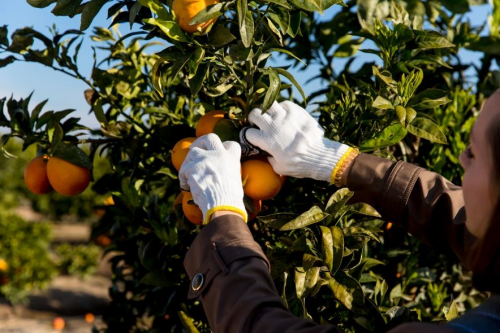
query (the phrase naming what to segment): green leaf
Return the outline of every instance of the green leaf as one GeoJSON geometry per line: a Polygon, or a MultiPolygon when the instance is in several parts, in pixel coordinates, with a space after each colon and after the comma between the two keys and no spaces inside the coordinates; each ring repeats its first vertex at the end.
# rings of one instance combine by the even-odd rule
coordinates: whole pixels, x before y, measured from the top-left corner
{"type": "Polygon", "coordinates": [[[444,48],[448,48],[455,47],[455,45],[449,41],[444,37],[437,32],[433,31],[424,31],[414,30],[414,33],[416,36],[415,40],[419,48],[425,50],[429,49],[444,48]]]}
{"type": "Polygon", "coordinates": [[[323,260],[326,264],[330,271],[332,270],[334,254],[333,247],[333,237],[330,228],[324,226],[320,226],[322,238],[322,246],[323,260]]]}
{"type": "Polygon", "coordinates": [[[26,0],[27,3],[33,7],[38,8],[44,8],[56,2],[58,0],[26,0]]]}
{"type": "Polygon", "coordinates": [[[105,126],[108,125],[108,121],[106,117],[103,109],[102,104],[103,101],[101,97],[99,97],[96,101],[92,107],[94,114],[101,125],[101,126],[105,126]]]}
{"type": "Polygon", "coordinates": [[[251,11],[246,11],[245,20],[244,19],[244,24],[240,26],[240,32],[241,40],[243,44],[246,48],[250,48],[251,45],[253,40],[254,32],[254,22],[253,18],[252,13],[251,11]]]}
{"type": "Polygon", "coordinates": [[[187,316],[183,311],[179,311],[178,313],[183,327],[186,333],[199,333],[199,332],[195,325],[193,319],[187,316]]]}
{"type": "Polygon", "coordinates": [[[14,56],[9,56],[3,59],[0,59],[0,68],[4,67],[12,63],[17,60],[14,56]]]}
{"type": "Polygon", "coordinates": [[[381,216],[373,207],[368,204],[364,203],[356,203],[348,206],[349,211],[368,216],[380,218],[381,216]]]}
{"type": "Polygon", "coordinates": [[[61,143],[62,140],[64,135],[64,132],[60,124],[56,122],[51,128],[49,128],[47,132],[48,132],[49,140],[53,146],[56,146],[61,143]]]}
{"type": "Polygon", "coordinates": [[[291,74],[287,71],[281,68],[274,68],[274,69],[278,74],[282,75],[292,82],[298,90],[302,97],[305,105],[307,102],[307,98],[305,94],[305,93],[300,85],[296,80],[292,74],[291,74]]]}
{"type": "Polygon", "coordinates": [[[396,106],[396,114],[401,125],[405,127],[406,125],[406,108],[400,105],[396,106]]]}
{"type": "Polygon", "coordinates": [[[427,89],[414,97],[409,101],[409,105],[418,110],[433,108],[442,105],[448,104],[451,100],[447,98],[449,92],[443,90],[435,89],[427,89]]]}
{"type": "Polygon", "coordinates": [[[154,286],[159,287],[174,287],[175,285],[176,284],[165,277],[162,270],[157,270],[159,271],[151,271],[149,272],[140,279],[139,283],[142,284],[154,286]]]}
{"type": "Polygon", "coordinates": [[[405,126],[413,121],[417,115],[417,113],[413,108],[409,107],[407,107],[406,110],[406,124],[405,126]]]}
{"type": "Polygon", "coordinates": [[[440,2],[448,9],[453,13],[458,14],[464,14],[470,11],[469,3],[468,0],[441,0],[440,2]]]}
{"type": "Polygon", "coordinates": [[[276,8],[274,12],[272,11],[269,12],[269,18],[273,21],[279,26],[282,33],[282,34],[286,34],[289,28],[290,22],[290,13],[282,8],[276,8]]]}
{"type": "Polygon", "coordinates": [[[87,29],[90,25],[95,17],[102,8],[108,1],[109,0],[92,0],[87,3],[83,9],[81,16],[81,21],[80,30],[83,31],[87,29]]]}
{"type": "Polygon", "coordinates": [[[265,216],[257,216],[257,219],[261,222],[273,228],[278,229],[297,218],[298,216],[297,214],[291,213],[275,213],[277,214],[273,214],[265,216]]]}
{"type": "Polygon", "coordinates": [[[228,119],[222,119],[218,121],[214,127],[213,133],[214,133],[219,136],[219,137],[222,142],[227,141],[234,141],[239,142],[239,131],[238,129],[232,121],[228,119]]]}
{"type": "Polygon", "coordinates": [[[214,47],[220,47],[228,44],[235,40],[237,38],[233,35],[232,35],[229,29],[222,25],[216,25],[214,29],[209,33],[209,44],[214,47]]]}
{"type": "Polygon", "coordinates": [[[9,46],[8,35],[8,27],[5,25],[0,27],[0,45],[4,45],[8,47],[9,46]]]}
{"type": "Polygon", "coordinates": [[[459,317],[458,308],[456,302],[456,300],[454,299],[451,304],[449,308],[445,313],[445,316],[446,320],[450,321],[459,317]]]}
{"type": "Polygon", "coordinates": [[[354,298],[353,296],[349,291],[347,287],[343,285],[336,281],[334,277],[332,277],[329,283],[329,287],[332,291],[335,298],[348,309],[352,311],[352,303],[354,298]]]}
{"type": "Polygon", "coordinates": [[[189,59],[188,63],[189,71],[189,76],[188,78],[190,79],[195,76],[199,65],[204,58],[205,54],[205,50],[201,47],[198,47],[189,59]]]}
{"type": "Polygon", "coordinates": [[[278,97],[280,91],[281,83],[279,76],[277,72],[274,68],[268,67],[265,71],[269,78],[269,86],[264,97],[264,101],[262,106],[263,112],[267,111],[272,105],[278,97]]]}
{"type": "Polygon", "coordinates": [[[92,163],[86,153],[78,147],[76,145],[60,143],[53,150],[51,156],[58,157],[71,163],[88,169],[92,169],[93,167],[92,163]]]}
{"type": "Polygon", "coordinates": [[[341,265],[343,257],[344,243],[344,237],[343,233],[341,229],[335,226],[330,228],[322,226],[320,226],[322,234],[322,249],[324,260],[328,267],[332,275],[335,275],[341,265]]]}
{"type": "Polygon", "coordinates": [[[375,100],[372,105],[372,107],[379,109],[385,110],[388,109],[394,109],[394,107],[390,101],[386,99],[381,96],[378,96],[375,100]]]}
{"type": "Polygon", "coordinates": [[[245,23],[245,19],[248,7],[247,0],[237,0],[237,9],[238,25],[241,30],[242,28],[245,23]]]}
{"type": "Polygon", "coordinates": [[[311,209],[304,213],[299,216],[298,217],[282,226],[279,230],[281,231],[292,230],[306,227],[306,226],[317,223],[325,219],[330,214],[325,213],[317,206],[313,206],[311,209]]]}
{"type": "Polygon", "coordinates": [[[375,137],[366,141],[362,142],[359,147],[360,151],[365,152],[372,151],[380,149],[391,146],[400,142],[407,134],[407,131],[400,123],[396,124],[390,125],[375,135],[375,137]]]}
{"type": "Polygon", "coordinates": [[[444,144],[448,144],[446,136],[442,132],[437,124],[426,118],[416,117],[411,123],[407,125],[407,131],[417,136],[428,140],[432,142],[444,144]]]}
{"type": "Polygon", "coordinates": [[[163,98],[162,74],[160,69],[163,65],[168,64],[168,60],[164,57],[160,57],[155,63],[151,69],[152,77],[153,84],[156,90],[160,95],[163,98]]]}
{"type": "MultiPolygon", "coordinates": [[[[363,235],[368,237],[375,241],[380,242],[379,238],[374,234],[370,231],[361,227],[347,227],[342,229],[344,236],[348,236],[363,235]]],[[[377,212],[378,217],[380,217],[380,214],[379,216],[377,212]]]]}
{"type": "Polygon", "coordinates": [[[188,40],[186,36],[180,27],[176,22],[172,21],[161,20],[159,19],[150,18],[148,19],[143,19],[144,22],[159,27],[167,36],[176,41],[181,42],[187,42],[188,40]]]}
{"type": "Polygon", "coordinates": [[[68,16],[73,15],[78,8],[82,0],[57,0],[57,2],[56,6],[52,9],[52,13],[57,16],[68,16]]]}
{"type": "Polygon", "coordinates": [[[355,193],[351,191],[347,188],[343,188],[338,190],[329,198],[325,208],[325,212],[333,216],[335,216],[347,202],[354,194],[355,193]]]}
{"type": "Polygon", "coordinates": [[[173,19],[172,15],[168,12],[164,5],[158,0],[138,0],[139,3],[144,6],[150,8],[150,9],[153,13],[157,15],[159,20],[170,21],[173,19]]]}
{"type": "Polygon", "coordinates": [[[278,48],[271,48],[265,51],[268,52],[277,52],[284,53],[292,57],[303,64],[304,66],[308,66],[307,65],[303,60],[299,58],[291,52],[289,50],[278,48]]]}
{"type": "Polygon", "coordinates": [[[209,71],[210,66],[207,64],[200,64],[196,74],[194,77],[189,80],[189,85],[191,93],[194,96],[198,94],[209,71]]]}
{"type": "Polygon", "coordinates": [[[305,267],[297,267],[295,270],[295,279],[296,293],[298,298],[301,299],[305,298],[311,293],[319,278],[320,267],[312,267],[306,270],[305,267]]]}
{"type": "Polygon", "coordinates": [[[220,16],[224,13],[223,9],[224,5],[224,2],[219,2],[219,3],[209,6],[208,6],[199,12],[197,14],[194,18],[189,21],[189,25],[194,25],[209,21],[220,16]]]}
{"type": "Polygon", "coordinates": [[[287,0],[268,0],[265,2],[269,3],[273,3],[281,6],[288,9],[289,9],[293,8],[289,5],[287,0]]]}
{"type": "Polygon", "coordinates": [[[31,47],[34,41],[34,39],[32,35],[23,35],[15,31],[12,37],[12,42],[7,49],[9,51],[15,53],[23,54],[27,52],[31,47]]]}
{"type": "Polygon", "coordinates": [[[322,12],[322,8],[321,4],[322,0],[290,0],[288,1],[297,7],[297,8],[312,12],[316,11],[321,13],[322,12]]]}

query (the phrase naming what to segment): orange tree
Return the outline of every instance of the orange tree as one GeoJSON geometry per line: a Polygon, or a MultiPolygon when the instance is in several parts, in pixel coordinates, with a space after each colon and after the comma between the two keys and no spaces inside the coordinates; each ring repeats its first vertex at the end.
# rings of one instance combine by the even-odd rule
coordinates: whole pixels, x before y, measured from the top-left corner
{"type": "MultiPolygon", "coordinates": [[[[83,129],[68,111],[42,112],[43,102],[30,111],[29,99],[1,101],[7,112],[0,116],[0,125],[11,129],[3,138],[22,137],[26,147],[36,143],[41,153],[59,157],[89,169],[96,154],[106,156],[112,171],[95,180],[91,188],[97,193],[112,195],[113,202],[94,229],[94,237],[106,233],[112,241],[107,251],[117,251],[112,260],[113,285],[110,289],[111,303],[103,316],[107,332],[209,331],[200,302],[186,300],[189,283],[181,263],[199,228],[185,219],[175,202],[180,203],[177,173],[170,156],[177,141],[194,136],[197,120],[208,111],[225,110],[227,115],[213,129],[223,140],[237,139],[239,130],[247,124],[246,115],[255,107],[268,108],[276,100],[293,99],[298,91],[303,105],[316,98],[314,110],[328,137],[356,146],[362,151],[393,159],[403,159],[438,171],[460,183],[461,171],[456,157],[468,140],[468,133],[483,99],[498,87],[498,73],[489,70],[499,53],[499,16],[491,16],[489,34],[478,36],[484,27],[473,26],[463,15],[473,6],[486,2],[479,0],[440,1],[314,0],[212,1],[207,8],[198,1],[179,2],[152,0],[93,1],[69,0],[27,0],[34,7],[52,7],[54,15],[81,16],[80,28],[48,37],[31,28],[16,29],[9,37],[6,25],[0,28],[1,67],[20,60],[41,63],[88,83],[89,88],[84,94],[101,128],[83,129]],[[83,33],[106,3],[113,3],[108,9],[111,25],[127,22],[138,28],[124,37],[104,28],[95,28],[91,37],[106,54],[87,77],[79,71],[77,60],[83,33]],[[321,81],[320,88],[306,95],[289,70],[302,71],[308,63],[320,65],[310,79],[321,81]],[[476,63],[463,63],[457,52],[465,48],[480,52],[482,59],[476,63]],[[80,143],[91,143],[90,157],[77,148],[80,143]],[[346,65],[335,71],[334,60],[347,57],[346,65]],[[165,47],[158,53],[149,52],[151,46],[160,43],[165,47]],[[358,51],[371,54],[373,61],[358,56],[358,51]],[[32,49],[34,39],[41,41],[42,49],[32,49]],[[328,13],[320,21],[318,13],[328,13]]],[[[258,219],[249,223],[255,238],[264,248],[272,264],[271,273],[287,307],[298,316],[336,325],[348,332],[381,332],[408,320],[450,320],[485,297],[471,288],[470,278],[450,255],[433,252],[387,221],[382,221],[377,211],[365,204],[347,204],[352,192],[319,182],[288,178],[283,185],[284,189],[275,198],[263,202],[258,219]]],[[[248,211],[255,211],[257,204],[247,197],[248,211]]]]}

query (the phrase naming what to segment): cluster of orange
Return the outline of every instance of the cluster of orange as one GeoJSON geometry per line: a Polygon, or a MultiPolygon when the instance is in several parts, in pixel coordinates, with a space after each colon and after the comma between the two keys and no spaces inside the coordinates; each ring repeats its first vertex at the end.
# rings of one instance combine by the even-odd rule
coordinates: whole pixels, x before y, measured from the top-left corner
{"type": "MultiPolygon", "coordinates": [[[[248,212],[249,217],[249,221],[256,217],[260,210],[262,205],[262,201],[270,199],[277,195],[285,181],[285,177],[277,174],[264,156],[257,156],[243,161],[241,167],[242,180],[244,193],[252,199],[254,208],[252,212],[248,212]]],[[[207,113],[201,117],[196,127],[196,137],[189,137],[182,139],[176,143],[172,150],[171,159],[175,168],[179,171],[184,160],[188,154],[190,145],[199,137],[213,132],[217,122],[224,118],[226,111],[214,110],[207,113]]],[[[191,192],[181,192],[175,200],[174,207],[182,204],[182,209],[187,219],[193,223],[199,225],[203,224],[203,215],[199,207],[193,204],[191,192]]]]}
{"type": "Polygon", "coordinates": [[[45,194],[54,190],[62,195],[73,196],[82,193],[87,187],[91,178],[90,170],[76,165],[57,157],[50,157],[47,155],[42,155],[36,157],[27,164],[24,173],[24,180],[27,187],[30,191],[36,194],[45,194]]]}

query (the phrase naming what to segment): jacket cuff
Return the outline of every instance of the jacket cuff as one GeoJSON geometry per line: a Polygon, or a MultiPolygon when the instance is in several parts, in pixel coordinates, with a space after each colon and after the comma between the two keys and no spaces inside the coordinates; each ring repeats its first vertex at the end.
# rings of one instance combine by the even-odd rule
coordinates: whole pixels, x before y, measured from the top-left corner
{"type": "Polygon", "coordinates": [[[354,191],[354,195],[350,203],[355,202],[364,202],[373,206],[386,220],[399,221],[401,220],[410,195],[417,180],[419,175],[424,169],[414,165],[402,161],[396,162],[383,158],[368,154],[361,154],[353,161],[346,180],[346,184],[350,191],[354,191]]]}
{"type": "Polygon", "coordinates": [[[203,228],[192,244],[186,255],[184,261],[184,265],[189,277],[192,281],[188,295],[190,299],[199,297],[218,274],[226,274],[231,263],[237,260],[250,257],[257,257],[263,260],[266,264],[269,271],[270,265],[259,244],[255,242],[251,233],[247,225],[241,217],[234,215],[225,215],[213,219],[208,225],[203,228]]]}

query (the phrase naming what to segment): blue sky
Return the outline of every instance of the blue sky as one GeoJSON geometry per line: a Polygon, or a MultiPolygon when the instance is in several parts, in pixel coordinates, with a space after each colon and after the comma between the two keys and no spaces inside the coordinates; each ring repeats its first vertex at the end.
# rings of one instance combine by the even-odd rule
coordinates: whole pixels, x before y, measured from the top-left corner
{"type": "MultiPolygon", "coordinates": [[[[83,91],[88,88],[84,83],[80,81],[41,65],[19,62],[4,68],[0,68],[0,98],[12,96],[16,98],[25,97],[34,91],[30,106],[34,106],[45,99],[50,99],[43,110],[60,110],[72,108],[77,110],[76,114],[82,118],[82,123],[93,128],[98,127],[98,123],[93,116],[88,114],[90,108],[83,98],[83,91]]],[[[30,6],[23,0],[1,0],[0,5],[0,25],[8,25],[9,35],[18,28],[30,26],[48,35],[48,27],[55,24],[60,32],[70,29],[79,29],[79,16],[72,19],[65,17],[56,17],[50,12],[53,5],[44,9],[38,9],[30,6]]],[[[79,66],[83,75],[89,77],[93,61],[92,52],[90,47],[92,43],[89,38],[85,38],[79,57],[79,66]]],[[[292,72],[304,88],[307,94],[318,89],[319,81],[307,85],[305,83],[309,78],[316,75],[318,67],[309,66],[307,70],[299,72],[292,72]]],[[[491,9],[489,5],[471,7],[473,11],[469,15],[473,24],[480,25],[486,21],[491,9]]],[[[92,26],[102,26],[107,27],[111,21],[106,20],[108,4],[98,15],[94,21],[92,26]]],[[[470,52],[462,52],[461,56],[466,61],[479,61],[478,53],[470,52]]],[[[362,63],[370,56],[359,53],[357,63],[362,63]]],[[[340,59],[334,63],[334,68],[341,68],[345,62],[345,59],[340,59]]],[[[129,31],[128,25],[120,25],[120,31],[124,34],[129,31]]],[[[325,13],[325,17],[330,17],[335,9],[331,9],[325,13]]],[[[91,31],[92,27],[86,31],[88,36],[91,31]]]]}

